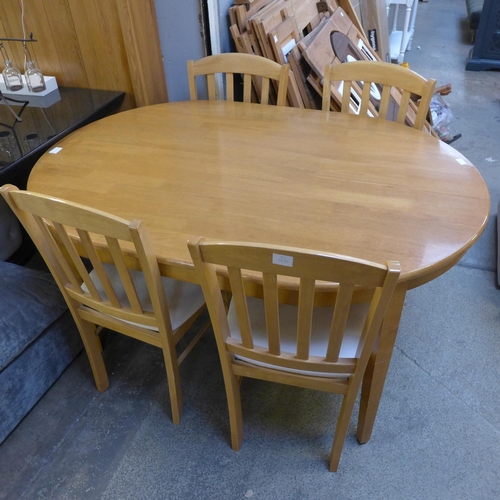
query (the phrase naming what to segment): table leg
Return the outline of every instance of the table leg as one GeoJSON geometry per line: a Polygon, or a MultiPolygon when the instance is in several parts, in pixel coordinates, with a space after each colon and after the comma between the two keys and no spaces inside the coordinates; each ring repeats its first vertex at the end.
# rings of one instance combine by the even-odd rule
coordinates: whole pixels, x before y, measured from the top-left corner
{"type": "Polygon", "coordinates": [[[397,286],[387,313],[382,325],[378,341],[371,356],[363,379],[360,404],[357,432],[357,440],[362,444],[366,442],[370,439],[382,393],[397,334],[398,329],[407,289],[406,283],[402,283],[397,286]]]}

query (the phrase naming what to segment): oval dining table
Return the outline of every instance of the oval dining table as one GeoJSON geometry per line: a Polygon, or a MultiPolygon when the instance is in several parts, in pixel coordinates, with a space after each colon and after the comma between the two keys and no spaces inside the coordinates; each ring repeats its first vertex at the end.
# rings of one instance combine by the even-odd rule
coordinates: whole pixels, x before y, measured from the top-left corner
{"type": "Polygon", "coordinates": [[[124,218],[144,220],[150,232],[162,274],[188,281],[196,281],[186,242],[193,235],[220,240],[260,242],[337,253],[381,263],[394,259],[401,264],[401,277],[363,381],[357,435],[360,444],[370,438],[390,362],[407,290],[425,284],[454,266],[482,233],[490,211],[487,185],[470,161],[450,146],[433,137],[409,127],[382,120],[332,112],[219,101],[187,101],[142,107],[110,116],[72,133],[39,160],[30,176],[27,189],[88,205],[124,218]]]}

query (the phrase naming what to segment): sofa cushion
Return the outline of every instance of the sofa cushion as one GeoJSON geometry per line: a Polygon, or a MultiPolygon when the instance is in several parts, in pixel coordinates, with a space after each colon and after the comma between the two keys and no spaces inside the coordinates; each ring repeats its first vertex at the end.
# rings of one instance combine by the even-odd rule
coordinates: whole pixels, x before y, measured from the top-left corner
{"type": "Polygon", "coordinates": [[[19,355],[50,325],[55,321],[67,310],[67,306],[58,287],[49,273],[20,266],[6,262],[0,262],[0,371],[19,355]]]}
{"type": "Polygon", "coordinates": [[[0,260],[3,261],[8,259],[20,246],[22,242],[22,237],[21,228],[18,220],[3,198],[0,196],[0,260]]]}
{"type": "Polygon", "coordinates": [[[22,354],[18,356],[3,369],[0,374],[0,446],[3,441],[52,385],[83,348],[82,341],[70,312],[66,312],[39,335],[35,341],[25,348],[22,354]]]}

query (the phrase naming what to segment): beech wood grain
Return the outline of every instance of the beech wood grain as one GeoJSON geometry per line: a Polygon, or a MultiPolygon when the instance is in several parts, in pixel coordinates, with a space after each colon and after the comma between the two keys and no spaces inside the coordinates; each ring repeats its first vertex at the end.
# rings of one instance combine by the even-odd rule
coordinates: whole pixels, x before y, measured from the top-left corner
{"type": "MultiPolygon", "coordinates": [[[[222,101],[190,101],[142,107],[102,119],[76,131],[58,144],[62,149],[58,154],[45,153],[33,169],[27,188],[91,206],[127,219],[144,219],[163,274],[183,280],[197,281],[186,243],[193,234],[211,239],[255,242],[299,247],[342,254],[375,262],[400,261],[401,276],[363,378],[357,434],[360,443],[370,440],[395,341],[407,289],[427,283],[453,266],[474,243],[485,228],[489,213],[489,192],[478,170],[454,148],[420,131],[388,121],[333,112],[222,101]]],[[[294,292],[280,287],[287,299],[294,300],[294,292]]],[[[259,282],[252,293],[259,294],[259,282]]],[[[357,292],[358,300],[368,299],[357,292]]]]}
{"type": "Polygon", "coordinates": [[[164,273],[190,274],[191,262],[186,243],[190,236],[199,235],[220,240],[253,241],[306,248],[348,255],[376,262],[396,260],[401,263],[401,279],[410,289],[434,278],[456,263],[483,231],[489,214],[489,196],[486,184],[477,170],[465,157],[448,145],[421,132],[389,122],[331,112],[228,102],[193,101],[163,104],[131,110],[90,124],[64,139],[58,145],[63,149],[57,154],[46,153],[32,170],[28,189],[89,205],[125,218],[138,218],[146,221],[164,273]]]}

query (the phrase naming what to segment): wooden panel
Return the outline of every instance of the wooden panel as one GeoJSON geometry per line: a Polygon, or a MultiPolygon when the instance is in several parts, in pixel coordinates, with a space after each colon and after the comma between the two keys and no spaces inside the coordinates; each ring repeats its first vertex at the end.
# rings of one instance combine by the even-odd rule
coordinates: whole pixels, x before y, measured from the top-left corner
{"type": "MultiPolygon", "coordinates": [[[[126,91],[126,96],[121,110],[144,105],[166,102],[168,98],[153,0],[44,0],[24,0],[26,33],[32,32],[38,42],[29,44],[30,51],[44,74],[55,76],[59,86],[126,91]]],[[[22,38],[21,9],[19,0],[1,0],[0,5],[0,37],[22,38]]],[[[22,43],[4,43],[10,57],[18,68],[23,72],[24,58],[22,43]]]]}
{"type": "Polygon", "coordinates": [[[138,106],[154,104],[168,101],[167,91],[156,19],[153,0],[116,0],[121,24],[134,91],[138,106]]]}
{"type": "Polygon", "coordinates": [[[107,89],[113,85],[113,81],[122,79],[130,85],[130,78],[124,79],[125,72],[116,72],[116,66],[120,65],[123,69],[127,69],[126,56],[120,36],[120,28],[116,6],[110,2],[101,2],[93,0],[87,0],[88,3],[84,5],[80,0],[69,0],[72,17],[80,21],[74,26],[81,51],[81,56],[87,70],[87,75],[90,86],[95,87],[99,82],[107,89]],[[107,34],[108,41],[117,40],[114,44],[104,43],[96,44],[91,41],[104,38],[107,34]],[[99,64],[93,64],[96,60],[99,64]],[[112,45],[113,51],[109,50],[112,45]]]}
{"type": "MultiPolygon", "coordinates": [[[[82,56],[81,50],[68,0],[54,0],[44,3],[50,30],[54,40],[61,64],[62,78],[65,86],[71,86],[90,87],[88,76],[88,71],[86,70],[82,56]]],[[[39,46],[39,49],[43,50],[43,46],[39,46]]]]}
{"type": "Polygon", "coordinates": [[[350,0],[338,0],[339,5],[347,14],[360,33],[365,34],[363,27],[356,11],[355,4],[350,0]]]}
{"type": "MultiPolygon", "coordinates": [[[[56,39],[53,35],[44,5],[44,2],[39,2],[31,0],[25,0],[25,20],[28,35],[31,31],[39,42],[33,43],[30,47],[30,51],[35,58],[41,70],[47,75],[56,76],[57,81],[61,81],[63,72],[61,64],[61,59],[56,46],[56,39]]],[[[11,5],[10,10],[15,12],[19,19],[21,13],[16,9],[18,2],[11,0],[7,0],[11,5]]]]}
{"type": "MultiPolygon", "coordinates": [[[[9,8],[9,2],[13,4],[13,0],[5,0],[0,2],[0,37],[18,37],[22,36],[22,29],[20,15],[17,18],[14,11],[9,8]]],[[[23,54],[22,45],[19,43],[15,43],[3,42],[8,53],[9,58],[14,61],[14,65],[21,71],[23,71],[23,54]]]]}

